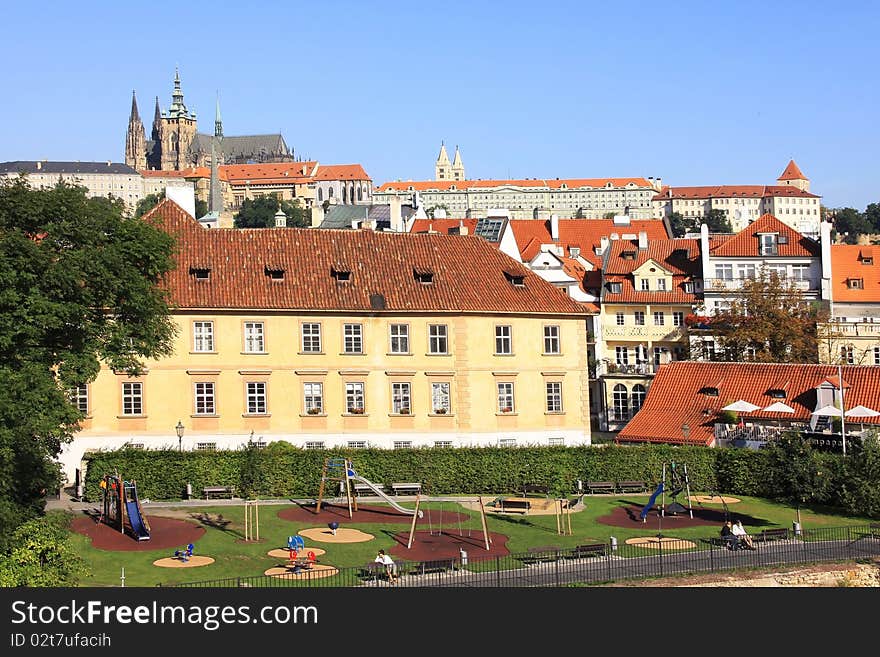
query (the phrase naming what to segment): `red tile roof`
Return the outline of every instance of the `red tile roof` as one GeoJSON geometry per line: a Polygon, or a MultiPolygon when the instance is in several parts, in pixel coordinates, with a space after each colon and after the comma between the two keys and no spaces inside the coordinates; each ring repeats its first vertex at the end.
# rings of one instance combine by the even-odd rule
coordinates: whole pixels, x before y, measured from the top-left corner
{"type": "Polygon", "coordinates": [[[739,232],[736,236],[710,247],[711,257],[760,257],[760,247],[758,233],[777,233],[788,237],[788,244],[778,244],[778,256],[785,257],[818,257],[821,253],[821,248],[818,242],[804,236],[782,222],[771,214],[764,214],[739,232]]]}
{"type": "Polygon", "coordinates": [[[344,165],[319,165],[315,176],[315,180],[351,180],[368,181],[371,179],[360,164],[346,164],[344,165]]]}
{"type": "MultiPolygon", "coordinates": [[[[722,407],[741,399],[765,408],[776,401],[782,401],[795,409],[795,413],[771,413],[760,411],[740,414],[746,422],[752,419],[808,422],[816,406],[817,397],[814,391],[827,377],[837,375],[837,366],[805,364],[725,363],[688,361],[677,361],[660,366],[642,407],[618,434],[616,440],[623,442],[646,442],[711,445],[714,440],[714,427],[722,407]],[[784,387],[787,396],[783,401],[769,396],[769,389],[784,387]],[[699,391],[706,387],[717,387],[718,397],[704,395],[699,391]],[[690,427],[689,438],[685,441],[681,428],[684,423],[690,427]]],[[[846,387],[844,397],[847,409],[862,405],[880,411],[880,368],[868,366],[844,366],[842,372],[846,387]]],[[[880,418],[860,418],[856,423],[880,425],[880,418]]]]}
{"type": "Polygon", "coordinates": [[[607,284],[603,292],[603,303],[611,303],[694,304],[698,298],[695,292],[685,292],[683,284],[687,281],[692,281],[701,274],[700,246],[698,239],[673,238],[675,239],[648,240],[648,248],[642,251],[638,247],[638,240],[612,240],[605,263],[604,277],[606,283],[615,282],[621,283],[621,293],[610,293],[607,284]],[[644,291],[636,289],[633,272],[651,259],[672,274],[672,288],[667,291],[644,291]],[[622,257],[625,252],[633,253],[633,260],[622,257]]]}
{"type": "Polygon", "coordinates": [[[452,191],[479,188],[489,188],[512,187],[547,189],[559,189],[565,186],[570,189],[580,189],[587,188],[596,189],[603,188],[609,183],[616,188],[624,187],[631,183],[637,187],[644,188],[652,188],[652,183],[646,179],[641,177],[627,178],[566,179],[522,179],[500,180],[457,180],[429,181],[400,181],[383,183],[375,192],[402,191],[434,191],[452,191]]]}
{"type": "MultiPolygon", "coordinates": [[[[143,170],[139,172],[144,178],[210,178],[212,170],[208,167],[191,167],[183,170],[143,170]]],[[[226,175],[221,165],[218,172],[220,180],[226,180],[226,175]]]]}
{"type": "Polygon", "coordinates": [[[448,234],[450,230],[457,229],[460,225],[464,225],[468,230],[468,234],[473,234],[477,223],[477,219],[455,219],[450,218],[446,219],[414,219],[410,233],[420,233],[433,231],[448,234]]]}
{"type": "Polygon", "coordinates": [[[880,303],[880,247],[875,247],[863,245],[848,245],[832,244],[831,249],[832,289],[832,298],[834,302],[853,302],[880,303]],[[861,289],[850,287],[849,280],[862,279],[861,289]]]}
{"type": "Polygon", "coordinates": [[[819,196],[793,186],[783,185],[715,185],[711,186],[663,187],[660,192],[655,195],[652,200],[659,201],[674,199],[693,199],[706,200],[714,198],[766,198],[783,196],[788,197],[821,198],[819,196]]]}
{"type": "Polygon", "coordinates": [[[801,171],[792,158],[778,180],[796,180],[800,179],[807,180],[806,176],[801,171]]]}
{"type": "Polygon", "coordinates": [[[221,173],[226,175],[231,184],[236,185],[248,183],[255,184],[276,184],[288,182],[293,182],[299,184],[309,181],[317,162],[313,161],[306,162],[265,163],[255,164],[223,165],[219,167],[221,173]]]}
{"type": "Polygon", "coordinates": [[[481,312],[527,314],[537,313],[585,315],[585,308],[480,237],[345,230],[297,228],[236,229],[226,228],[204,229],[172,201],[165,200],[145,217],[178,238],[178,267],[166,277],[165,285],[171,295],[173,305],[180,308],[377,312],[370,295],[383,295],[385,309],[390,313],[430,311],[435,312],[481,312]],[[343,284],[330,275],[333,268],[349,267],[351,281],[343,284]],[[413,271],[433,271],[433,285],[420,284],[413,271]],[[191,268],[210,270],[209,281],[198,281],[190,272],[191,268]],[[273,281],[266,274],[266,268],[285,270],[283,281],[273,281]],[[524,286],[515,286],[508,275],[523,276],[524,286]]]}

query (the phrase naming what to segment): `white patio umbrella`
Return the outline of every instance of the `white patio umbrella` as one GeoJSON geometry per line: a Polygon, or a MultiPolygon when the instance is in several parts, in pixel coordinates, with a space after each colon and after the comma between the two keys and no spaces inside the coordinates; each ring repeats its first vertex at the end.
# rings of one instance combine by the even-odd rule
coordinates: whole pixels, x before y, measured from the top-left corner
{"type": "Polygon", "coordinates": [[[743,400],[738,400],[722,408],[722,410],[740,412],[751,412],[762,409],[761,407],[743,400]]]}
{"type": "Polygon", "coordinates": [[[786,404],[778,401],[762,409],[765,412],[792,413],[795,413],[795,409],[786,404]]]}
{"type": "Polygon", "coordinates": [[[859,405],[851,409],[850,409],[844,413],[845,417],[849,418],[850,417],[875,417],[880,416],[880,412],[874,410],[861,405],[859,405]]]}
{"type": "Polygon", "coordinates": [[[841,417],[842,413],[840,409],[834,406],[830,405],[826,405],[821,408],[816,410],[811,413],[812,415],[829,416],[841,417]]]}

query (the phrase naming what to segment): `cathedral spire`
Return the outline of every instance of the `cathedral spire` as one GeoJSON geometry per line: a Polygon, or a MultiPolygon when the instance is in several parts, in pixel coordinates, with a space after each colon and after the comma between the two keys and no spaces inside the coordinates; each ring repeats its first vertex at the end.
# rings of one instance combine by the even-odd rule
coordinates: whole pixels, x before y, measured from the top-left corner
{"type": "Polygon", "coordinates": [[[132,96],[132,104],[130,116],[130,122],[136,121],[140,121],[136,98],[136,93],[133,89],[132,96]]]}
{"type": "Polygon", "coordinates": [[[219,91],[217,93],[216,109],[215,120],[215,129],[214,134],[218,139],[223,137],[222,124],[221,116],[220,112],[219,91]]]}
{"type": "Polygon", "coordinates": [[[222,127],[222,122],[220,114],[219,91],[217,93],[214,136],[211,140],[211,172],[208,203],[208,209],[209,213],[218,218],[223,209],[223,203],[222,192],[219,179],[219,161],[222,156],[222,151],[220,145],[223,136],[222,127]]]}
{"type": "Polygon", "coordinates": [[[125,148],[125,163],[129,166],[138,170],[146,169],[146,143],[144,127],[139,115],[136,99],[135,91],[133,89],[131,111],[127,130],[125,148]]]}
{"type": "Polygon", "coordinates": [[[172,103],[168,114],[172,117],[180,117],[185,118],[189,114],[185,105],[183,93],[181,87],[181,83],[178,69],[175,68],[174,88],[172,95],[172,103]]]}

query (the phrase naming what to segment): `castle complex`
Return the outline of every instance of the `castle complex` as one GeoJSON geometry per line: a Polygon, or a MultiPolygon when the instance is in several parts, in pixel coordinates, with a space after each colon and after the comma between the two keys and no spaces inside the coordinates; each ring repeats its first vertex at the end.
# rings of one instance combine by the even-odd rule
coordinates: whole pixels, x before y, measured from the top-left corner
{"type": "MultiPolygon", "coordinates": [[[[180,171],[192,167],[211,166],[212,135],[198,133],[198,126],[195,112],[188,110],[185,104],[179,74],[176,70],[171,105],[168,111],[162,111],[157,96],[151,134],[151,139],[147,140],[144,126],[139,115],[134,91],[125,144],[125,164],[139,171],[148,170],[180,171]]],[[[282,135],[272,134],[237,136],[224,136],[220,142],[219,164],[294,162],[293,150],[289,149],[282,135]]]]}

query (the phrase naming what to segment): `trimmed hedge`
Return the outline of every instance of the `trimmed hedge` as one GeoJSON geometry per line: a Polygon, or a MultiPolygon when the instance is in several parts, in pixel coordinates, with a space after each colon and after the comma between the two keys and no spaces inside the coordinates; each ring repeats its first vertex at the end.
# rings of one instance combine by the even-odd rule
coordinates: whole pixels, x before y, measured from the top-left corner
{"type": "MultiPolygon", "coordinates": [[[[328,458],[350,458],[357,473],[369,480],[387,486],[400,481],[421,481],[425,495],[488,495],[509,494],[528,483],[547,485],[553,495],[564,496],[576,492],[576,481],[643,480],[654,490],[667,466],[667,486],[671,485],[669,469],[673,462],[679,467],[686,465],[691,490],[744,495],[777,499],[784,491],[774,490],[776,478],[766,451],[659,445],[556,447],[513,447],[303,450],[280,440],[260,449],[254,447],[214,452],[124,449],[88,455],[84,497],[91,502],[99,501],[101,476],[116,471],[128,481],[136,480],[140,497],[155,500],[182,499],[188,482],[196,498],[205,486],[229,485],[244,497],[283,498],[317,498],[324,462],[328,458]]],[[[819,459],[829,479],[821,498],[814,502],[870,514],[877,511],[876,487],[864,484],[857,493],[855,483],[865,480],[864,472],[850,472],[849,463],[836,454],[819,454],[819,459]],[[864,500],[865,490],[872,491],[873,498],[864,500]]],[[[862,467],[873,481],[876,459],[862,467]]],[[[337,496],[336,482],[330,482],[325,498],[337,496]]]]}

